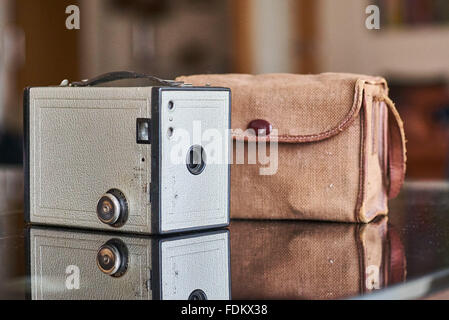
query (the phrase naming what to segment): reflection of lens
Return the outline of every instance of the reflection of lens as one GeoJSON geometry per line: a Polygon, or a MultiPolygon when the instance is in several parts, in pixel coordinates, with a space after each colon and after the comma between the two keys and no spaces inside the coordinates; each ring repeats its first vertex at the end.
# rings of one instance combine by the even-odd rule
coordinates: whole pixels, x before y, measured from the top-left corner
{"type": "Polygon", "coordinates": [[[117,272],[120,266],[121,261],[120,256],[120,254],[115,247],[107,246],[103,246],[99,251],[97,257],[97,261],[100,268],[103,272],[109,274],[113,274],[117,272]]]}
{"type": "Polygon", "coordinates": [[[117,239],[112,239],[101,246],[97,253],[97,267],[104,273],[116,277],[123,275],[127,268],[128,252],[125,244],[121,240],[117,239]]]}
{"type": "Polygon", "coordinates": [[[207,296],[203,290],[197,289],[198,290],[194,290],[189,296],[188,300],[207,300],[207,296]]]}
{"type": "Polygon", "coordinates": [[[204,169],[206,165],[206,154],[204,150],[201,146],[197,145],[193,145],[189,150],[187,154],[186,165],[187,163],[187,168],[190,173],[194,175],[199,175],[204,169]]]}

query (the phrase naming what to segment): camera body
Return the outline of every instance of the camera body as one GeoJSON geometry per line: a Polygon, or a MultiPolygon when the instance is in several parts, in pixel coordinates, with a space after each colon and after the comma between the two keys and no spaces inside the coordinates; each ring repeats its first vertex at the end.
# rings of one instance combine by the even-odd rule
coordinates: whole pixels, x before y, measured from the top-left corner
{"type": "Polygon", "coordinates": [[[85,86],[35,87],[26,89],[24,94],[25,166],[25,219],[31,223],[152,234],[157,234],[225,226],[229,224],[230,89],[225,88],[179,85],[173,86],[109,87],[85,86]]]}
{"type": "Polygon", "coordinates": [[[110,299],[139,300],[226,300],[230,299],[230,251],[228,230],[209,231],[179,236],[142,236],[92,232],[72,231],[32,225],[27,231],[28,249],[27,261],[31,280],[28,288],[29,298],[33,300],[46,300],[50,299],[67,300],[73,299],[80,300],[110,299]]]}

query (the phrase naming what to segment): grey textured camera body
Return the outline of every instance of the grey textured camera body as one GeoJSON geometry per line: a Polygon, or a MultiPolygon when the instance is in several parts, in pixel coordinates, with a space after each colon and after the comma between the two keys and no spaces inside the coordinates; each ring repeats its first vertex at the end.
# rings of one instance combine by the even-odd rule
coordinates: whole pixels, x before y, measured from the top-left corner
{"type": "Polygon", "coordinates": [[[147,236],[126,236],[118,234],[62,230],[49,227],[32,227],[28,231],[28,270],[30,278],[28,297],[34,300],[56,299],[60,300],[77,299],[83,300],[110,299],[135,300],[159,299],[166,300],[226,300],[230,299],[230,260],[229,231],[224,230],[169,237],[147,236]]]}
{"type": "Polygon", "coordinates": [[[25,219],[30,223],[154,234],[219,227],[229,225],[229,167],[230,89],[224,88],[179,85],[175,86],[109,87],[81,86],[37,87],[27,88],[24,95],[25,165],[25,219]],[[203,136],[208,130],[217,133],[220,139],[211,139],[203,136]],[[182,140],[181,133],[191,138],[182,140]]]}

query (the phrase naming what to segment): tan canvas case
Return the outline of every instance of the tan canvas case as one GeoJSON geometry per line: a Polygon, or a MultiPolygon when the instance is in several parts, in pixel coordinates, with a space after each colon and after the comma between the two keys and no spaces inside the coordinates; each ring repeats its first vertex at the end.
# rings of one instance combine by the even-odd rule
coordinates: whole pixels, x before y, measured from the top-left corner
{"type": "MultiPolygon", "coordinates": [[[[184,76],[176,79],[195,85],[206,85],[229,87],[232,92],[232,123],[234,143],[234,156],[237,144],[244,143],[246,154],[250,145],[261,141],[278,142],[278,157],[277,172],[272,175],[261,175],[259,169],[265,165],[251,164],[233,164],[231,172],[231,218],[324,220],[354,222],[369,222],[379,215],[384,215],[388,213],[387,200],[398,194],[404,179],[405,171],[405,138],[401,119],[388,95],[387,83],[383,78],[352,74],[325,73],[317,75],[278,74],[254,75],[237,74],[184,76]],[[258,119],[266,120],[274,129],[269,135],[257,135],[244,132],[252,121],[258,119]]],[[[273,149],[268,145],[267,149],[270,153],[273,149]]]]}

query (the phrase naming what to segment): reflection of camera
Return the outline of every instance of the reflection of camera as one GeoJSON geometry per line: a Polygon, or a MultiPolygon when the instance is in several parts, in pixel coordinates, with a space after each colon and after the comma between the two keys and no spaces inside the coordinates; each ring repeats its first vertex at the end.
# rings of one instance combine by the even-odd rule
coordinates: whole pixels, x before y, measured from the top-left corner
{"type": "Polygon", "coordinates": [[[230,90],[225,88],[195,87],[163,81],[158,86],[122,87],[108,87],[90,86],[88,82],[70,86],[28,88],[25,92],[25,137],[26,199],[28,220],[33,223],[115,230],[144,233],[159,233],[215,227],[227,225],[229,221],[229,154],[230,90]],[[214,140],[206,132],[216,132],[214,140]]]}
{"type": "Polygon", "coordinates": [[[228,230],[209,231],[170,236],[152,236],[111,234],[92,231],[88,232],[32,226],[27,233],[29,270],[30,274],[30,296],[33,300],[48,299],[154,299],[207,300],[230,299],[230,251],[228,230]]]}

